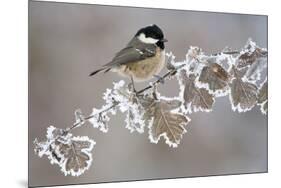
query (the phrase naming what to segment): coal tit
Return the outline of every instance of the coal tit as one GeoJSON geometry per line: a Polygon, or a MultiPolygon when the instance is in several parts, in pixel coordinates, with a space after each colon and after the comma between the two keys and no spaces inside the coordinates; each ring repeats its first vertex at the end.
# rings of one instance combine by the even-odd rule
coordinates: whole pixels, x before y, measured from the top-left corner
{"type": "Polygon", "coordinates": [[[92,72],[89,76],[92,76],[101,71],[107,72],[109,71],[118,72],[120,75],[128,77],[132,79],[132,81],[139,81],[137,82],[145,81],[151,79],[154,75],[158,75],[164,66],[165,62],[165,47],[164,43],[167,42],[161,29],[156,25],[154,24],[149,26],[139,29],[132,39],[126,46],[126,47],[119,51],[110,62],[104,65],[99,69],[92,72]]]}

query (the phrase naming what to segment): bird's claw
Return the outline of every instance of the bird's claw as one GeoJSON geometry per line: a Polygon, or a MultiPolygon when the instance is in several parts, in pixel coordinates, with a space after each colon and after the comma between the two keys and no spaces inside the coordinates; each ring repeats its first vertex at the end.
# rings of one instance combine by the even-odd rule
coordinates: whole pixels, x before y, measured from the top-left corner
{"type": "Polygon", "coordinates": [[[138,93],[134,86],[134,84],[132,82],[128,84],[128,86],[129,90],[135,93],[136,95],[138,93]]]}

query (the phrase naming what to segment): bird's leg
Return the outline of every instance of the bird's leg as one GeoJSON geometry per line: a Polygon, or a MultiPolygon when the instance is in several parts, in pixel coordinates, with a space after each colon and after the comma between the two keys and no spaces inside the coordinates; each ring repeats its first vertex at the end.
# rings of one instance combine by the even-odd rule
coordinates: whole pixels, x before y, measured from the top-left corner
{"type": "Polygon", "coordinates": [[[161,84],[164,84],[164,78],[161,76],[157,75],[153,75],[154,77],[158,79],[161,84]]]}
{"type": "Polygon", "coordinates": [[[130,76],[131,80],[131,82],[133,89],[133,90],[136,94],[137,92],[135,88],[134,80],[132,76],[130,76]]]}

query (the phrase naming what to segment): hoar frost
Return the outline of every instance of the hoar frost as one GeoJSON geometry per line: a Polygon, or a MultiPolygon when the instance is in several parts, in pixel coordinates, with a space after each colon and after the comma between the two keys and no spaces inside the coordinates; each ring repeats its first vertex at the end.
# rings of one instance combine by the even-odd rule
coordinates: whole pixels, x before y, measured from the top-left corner
{"type": "Polygon", "coordinates": [[[47,156],[51,164],[56,164],[60,167],[62,172],[66,175],[78,176],[82,174],[87,170],[88,170],[92,163],[92,156],[91,152],[95,144],[95,141],[90,139],[86,136],[78,136],[76,137],[69,133],[64,130],[53,127],[55,126],[51,126],[47,128],[46,140],[39,143],[36,138],[34,142],[35,146],[34,152],[40,157],[47,156]]]}
{"type": "Polygon", "coordinates": [[[94,127],[105,133],[109,130],[109,123],[111,116],[116,114],[118,110],[125,115],[125,127],[131,132],[143,133],[146,126],[148,130],[149,139],[151,143],[158,143],[162,137],[170,147],[177,147],[186,131],[187,124],[191,121],[187,114],[199,111],[208,112],[212,111],[216,98],[227,95],[228,94],[233,111],[244,112],[251,110],[255,105],[259,105],[260,109],[263,114],[267,114],[268,99],[267,86],[267,78],[263,79],[264,71],[267,67],[267,50],[259,47],[256,43],[249,39],[244,47],[239,51],[232,51],[228,48],[219,53],[211,55],[205,54],[201,48],[192,46],[189,49],[183,61],[175,61],[175,56],[171,52],[166,54],[168,61],[166,67],[169,71],[162,77],[156,75],[157,81],[149,84],[150,86],[138,92],[134,92],[130,84],[128,86],[123,80],[113,83],[113,88],[106,90],[103,96],[105,104],[98,108],[93,108],[92,113],[88,116],[84,116],[79,108],[75,113],[75,122],[72,127],[64,129],[60,129],[53,126],[48,127],[45,141],[34,140],[34,151],[40,157],[47,156],[51,164],[57,164],[65,175],[79,176],[85,172],[90,166],[92,162],[92,156],[91,152],[95,144],[94,140],[90,139],[86,136],[74,136],[69,132],[73,129],[86,125],[87,120],[94,127]],[[164,80],[176,78],[179,84],[180,91],[178,95],[173,97],[165,97],[157,91],[157,85],[161,83],[165,84],[164,80]]]}

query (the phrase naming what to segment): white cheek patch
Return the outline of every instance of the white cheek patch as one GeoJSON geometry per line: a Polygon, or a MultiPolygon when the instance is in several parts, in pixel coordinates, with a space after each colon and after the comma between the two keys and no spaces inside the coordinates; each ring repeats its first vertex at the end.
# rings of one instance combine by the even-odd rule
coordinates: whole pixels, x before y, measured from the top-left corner
{"type": "Polygon", "coordinates": [[[145,34],[141,33],[138,37],[138,38],[141,42],[150,44],[154,44],[158,42],[158,40],[150,37],[146,37],[145,34]]]}

